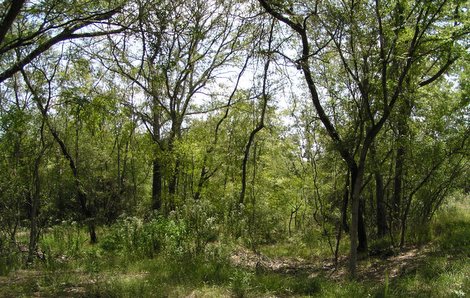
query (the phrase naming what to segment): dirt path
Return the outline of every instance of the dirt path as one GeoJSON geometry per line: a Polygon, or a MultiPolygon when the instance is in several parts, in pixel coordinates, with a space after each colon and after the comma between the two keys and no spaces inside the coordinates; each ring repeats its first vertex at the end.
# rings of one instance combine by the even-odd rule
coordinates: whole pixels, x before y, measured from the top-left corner
{"type": "MultiPolygon", "coordinates": [[[[312,277],[323,275],[335,280],[341,280],[347,278],[347,256],[341,256],[336,269],[332,260],[326,260],[314,262],[305,260],[301,258],[270,258],[265,255],[242,248],[240,248],[231,255],[230,259],[233,265],[255,270],[262,270],[285,274],[306,274],[312,277]]],[[[360,280],[367,280],[380,282],[384,280],[386,275],[390,278],[394,278],[417,267],[431,251],[428,247],[419,248],[414,247],[404,249],[395,255],[383,258],[375,257],[370,257],[359,261],[358,266],[358,275],[360,280]]]]}

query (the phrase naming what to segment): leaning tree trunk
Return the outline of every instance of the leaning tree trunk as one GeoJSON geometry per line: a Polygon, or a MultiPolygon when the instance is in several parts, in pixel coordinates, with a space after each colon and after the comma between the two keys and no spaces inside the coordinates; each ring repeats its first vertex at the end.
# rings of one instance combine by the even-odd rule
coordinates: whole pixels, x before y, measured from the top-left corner
{"type": "Polygon", "coordinates": [[[75,161],[66,145],[50,122],[48,114],[48,108],[50,101],[50,96],[47,100],[46,107],[43,106],[42,101],[42,97],[39,96],[33,87],[28,77],[24,71],[21,71],[26,84],[27,84],[28,88],[34,96],[33,98],[37,106],[41,113],[43,120],[54,139],[59,146],[63,157],[69,162],[69,166],[72,172],[77,193],[77,198],[82,214],[85,218],[89,229],[90,241],[92,243],[97,243],[97,238],[95,228],[94,212],[88,204],[87,195],[82,186],[78,173],[78,169],[75,161]]]}
{"type": "MultiPolygon", "coordinates": [[[[247,165],[249,157],[251,147],[254,141],[256,134],[264,128],[265,124],[264,122],[266,113],[268,100],[269,98],[267,90],[268,76],[268,72],[271,60],[269,56],[264,65],[263,79],[262,86],[262,108],[259,122],[256,126],[251,132],[247,143],[245,147],[244,158],[242,164],[242,182],[241,189],[239,197],[239,207],[245,203],[246,183],[246,179],[247,165]]],[[[268,40],[268,52],[270,52],[272,47],[274,23],[275,25],[274,18],[271,24],[270,32],[268,40]]]]}

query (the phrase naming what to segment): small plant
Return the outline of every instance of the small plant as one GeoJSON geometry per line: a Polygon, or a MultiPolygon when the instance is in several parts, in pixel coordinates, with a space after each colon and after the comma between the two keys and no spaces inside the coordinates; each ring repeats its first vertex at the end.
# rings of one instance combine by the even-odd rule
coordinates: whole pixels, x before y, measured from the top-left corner
{"type": "Polygon", "coordinates": [[[253,277],[253,273],[242,270],[236,270],[230,278],[230,287],[232,291],[236,297],[244,297],[249,290],[251,289],[251,285],[253,277]]]}
{"type": "Polygon", "coordinates": [[[0,236],[0,276],[6,275],[15,270],[20,268],[24,264],[23,259],[16,245],[8,241],[0,236]]]}

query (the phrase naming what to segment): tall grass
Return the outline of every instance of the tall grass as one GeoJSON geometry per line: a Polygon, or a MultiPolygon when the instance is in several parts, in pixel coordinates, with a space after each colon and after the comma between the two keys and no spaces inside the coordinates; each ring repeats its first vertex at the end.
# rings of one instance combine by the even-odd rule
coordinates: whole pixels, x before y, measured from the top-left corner
{"type": "MultiPolygon", "coordinates": [[[[76,297],[83,296],[118,297],[178,297],[191,295],[211,297],[258,297],[262,296],[301,297],[465,297],[470,295],[470,265],[467,260],[470,256],[470,215],[468,203],[459,201],[441,210],[430,224],[427,232],[432,240],[425,258],[418,259],[398,276],[384,273],[384,281],[371,280],[355,281],[330,279],[326,273],[311,277],[306,272],[284,273],[236,267],[230,261],[231,253],[237,243],[213,236],[215,227],[203,227],[207,221],[203,216],[192,222],[174,218],[153,217],[145,221],[136,217],[122,218],[112,225],[98,229],[100,243],[90,246],[85,228],[73,222],[66,222],[45,230],[39,244],[46,255],[46,261],[36,263],[32,271],[16,271],[22,263],[17,254],[3,254],[7,249],[2,241],[2,274],[15,274],[14,283],[8,283],[0,277],[0,297],[27,297],[36,295],[76,297]]],[[[299,237],[294,237],[281,243],[260,246],[260,250],[272,258],[295,256],[323,258],[330,256],[325,241],[299,237]]]]}

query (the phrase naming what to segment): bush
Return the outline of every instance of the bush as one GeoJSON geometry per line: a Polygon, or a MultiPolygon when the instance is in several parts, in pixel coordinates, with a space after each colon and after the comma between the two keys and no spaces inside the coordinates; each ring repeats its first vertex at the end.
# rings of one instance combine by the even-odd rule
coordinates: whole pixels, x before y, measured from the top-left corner
{"type": "Polygon", "coordinates": [[[59,256],[76,257],[80,256],[83,244],[88,242],[88,235],[78,223],[73,221],[71,222],[65,221],[60,224],[52,227],[41,234],[40,245],[47,255],[52,256],[52,254],[59,256]]]}
{"type": "Polygon", "coordinates": [[[157,217],[153,218],[147,222],[135,217],[127,217],[116,222],[109,230],[100,243],[100,247],[105,251],[111,252],[129,257],[142,258],[152,258],[157,254],[164,250],[174,256],[184,254],[186,250],[185,244],[186,232],[185,223],[161,217],[157,217]]]}
{"type": "Polygon", "coordinates": [[[20,268],[23,264],[23,259],[17,247],[9,241],[7,237],[5,237],[0,233],[0,276],[6,275],[11,272],[15,270],[20,268]]]}

